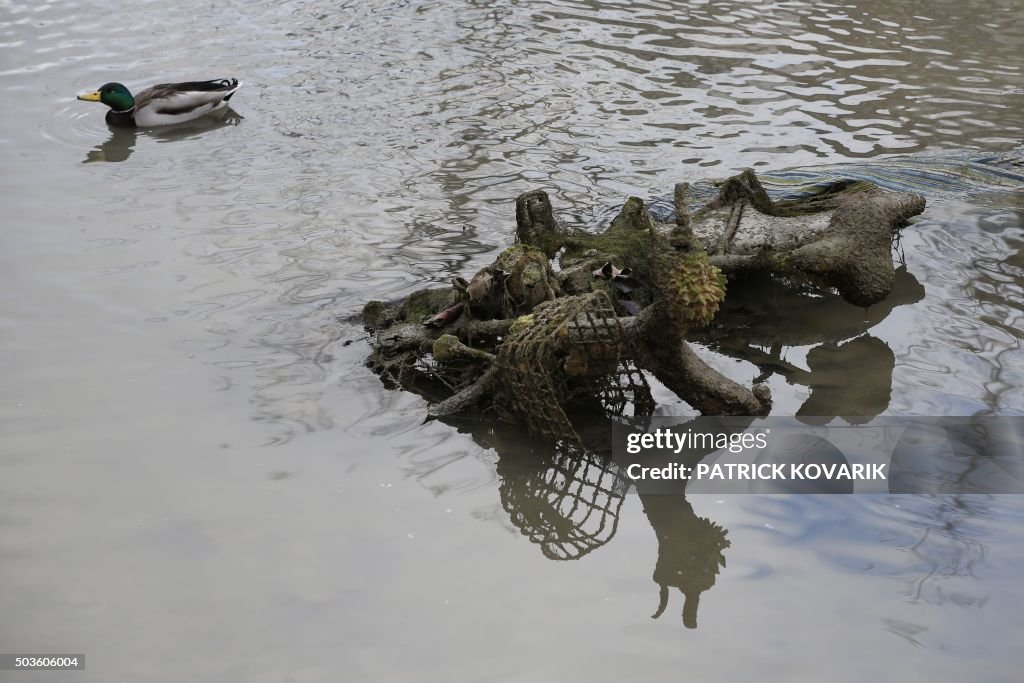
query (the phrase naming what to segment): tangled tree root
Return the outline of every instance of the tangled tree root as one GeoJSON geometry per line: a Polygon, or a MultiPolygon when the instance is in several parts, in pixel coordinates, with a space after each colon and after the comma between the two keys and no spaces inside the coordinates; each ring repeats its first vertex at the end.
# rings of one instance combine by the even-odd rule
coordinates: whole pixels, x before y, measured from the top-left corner
{"type": "Polygon", "coordinates": [[[538,189],[516,199],[517,243],[468,281],[455,277],[451,288],[422,290],[391,304],[370,301],[363,310],[364,322],[374,335],[370,364],[383,378],[429,398],[433,418],[491,409],[502,419],[523,424],[533,433],[572,445],[585,446],[572,416],[581,405],[608,415],[650,415],[655,408],[644,370],[703,414],[766,415],[772,402],[766,386],[743,387],[705,364],[685,341],[688,331],[711,322],[726,294],[726,276],[758,269],[837,291],[845,300],[864,307],[883,300],[895,280],[890,246],[908,219],[924,210],[924,199],[918,195],[884,192],[869,183],[842,183],[810,199],[773,203],[751,171],[725,181],[717,198],[691,216],[686,208],[687,185],[675,189],[676,223],[654,223],[639,198],[630,198],[606,230],[596,234],[565,227],[556,218],[547,195],[538,189]],[[561,268],[556,275],[550,263],[558,255],[561,268]]]}

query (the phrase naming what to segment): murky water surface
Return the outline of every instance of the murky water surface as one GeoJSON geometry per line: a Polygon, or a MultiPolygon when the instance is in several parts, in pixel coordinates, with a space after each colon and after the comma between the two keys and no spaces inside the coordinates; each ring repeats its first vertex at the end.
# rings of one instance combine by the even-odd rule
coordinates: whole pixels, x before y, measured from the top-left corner
{"type": "MultiPolygon", "coordinates": [[[[1024,138],[1024,8],[1018,0],[903,2],[327,2],[0,2],[1,163],[0,298],[0,651],[87,653],[82,681],[587,680],[1020,680],[1024,506],[1019,497],[614,497],[602,509],[606,526],[559,526],[542,500],[553,467],[583,468],[501,429],[427,423],[421,398],[386,390],[362,364],[368,349],[361,330],[341,321],[369,299],[390,298],[476,270],[512,241],[514,196],[535,186],[547,188],[565,218],[593,227],[631,195],[663,195],[679,180],[924,152],[1013,150],[1024,138]],[[110,132],[99,108],[73,97],[114,79],[136,88],[156,82],[228,76],[246,80],[227,121],[162,132],[110,132]],[[701,596],[695,631],[684,628],[678,587],[701,596]],[[671,589],[665,614],[652,621],[662,585],[671,589]],[[718,578],[704,564],[725,557],[718,578]]],[[[1024,413],[1024,201],[1020,192],[938,196],[904,235],[906,267],[893,300],[866,312],[836,302],[796,300],[780,289],[753,287],[744,297],[750,337],[708,341],[703,354],[745,383],[760,373],[737,348],[777,349],[792,369],[769,378],[777,414],[1007,415],[1024,413]]],[[[21,673],[17,680],[70,680],[70,674],[21,673]]]]}

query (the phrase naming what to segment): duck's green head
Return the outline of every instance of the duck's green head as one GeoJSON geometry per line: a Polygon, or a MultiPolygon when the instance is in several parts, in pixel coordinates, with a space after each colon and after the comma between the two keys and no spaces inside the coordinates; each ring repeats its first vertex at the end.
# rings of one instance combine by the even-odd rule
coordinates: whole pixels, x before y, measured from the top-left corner
{"type": "Polygon", "coordinates": [[[134,98],[128,89],[123,84],[111,82],[101,86],[99,90],[86,94],[80,95],[76,98],[83,101],[101,102],[115,111],[126,111],[131,109],[135,104],[134,98]]]}

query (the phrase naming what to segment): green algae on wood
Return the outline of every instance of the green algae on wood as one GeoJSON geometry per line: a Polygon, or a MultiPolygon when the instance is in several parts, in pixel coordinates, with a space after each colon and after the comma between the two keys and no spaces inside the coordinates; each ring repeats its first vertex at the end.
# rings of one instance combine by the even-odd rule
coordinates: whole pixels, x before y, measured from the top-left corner
{"type": "Polygon", "coordinates": [[[539,434],[580,444],[567,405],[586,396],[611,410],[625,410],[621,381],[625,376],[635,410],[650,411],[654,407],[641,368],[703,414],[750,415],[767,413],[771,400],[765,385],[742,386],[706,365],[687,343],[689,331],[709,324],[727,296],[727,278],[760,271],[836,291],[851,304],[870,305],[886,298],[893,284],[891,241],[910,217],[924,210],[924,200],[919,195],[883,192],[866,182],[838,183],[815,197],[783,202],[772,201],[753,172],[745,172],[722,183],[718,197],[691,214],[687,209],[688,185],[680,183],[673,194],[677,212],[674,224],[652,220],[640,198],[629,197],[615,218],[598,233],[567,226],[558,220],[543,189],[525,193],[516,199],[516,243],[468,280],[456,277],[451,288],[418,291],[401,302],[366,304],[363,318],[376,335],[370,365],[393,378],[398,367],[398,384],[417,391],[409,376],[418,374],[448,387],[448,397],[430,408],[432,417],[491,407],[539,434]],[[627,267],[631,272],[626,283],[620,276],[627,267]]]}

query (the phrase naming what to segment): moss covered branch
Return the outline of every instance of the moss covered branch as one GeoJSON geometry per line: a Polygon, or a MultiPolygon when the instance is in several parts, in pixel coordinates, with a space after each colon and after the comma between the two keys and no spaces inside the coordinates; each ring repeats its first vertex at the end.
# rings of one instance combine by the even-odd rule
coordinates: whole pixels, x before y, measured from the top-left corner
{"type": "Polygon", "coordinates": [[[673,196],[676,212],[674,223],[653,222],[641,199],[628,198],[618,215],[602,230],[593,233],[565,226],[557,219],[547,194],[539,189],[516,198],[516,244],[468,280],[455,278],[451,287],[422,290],[394,303],[370,302],[364,310],[364,320],[375,335],[370,365],[384,374],[396,367],[443,382],[449,395],[431,408],[431,416],[445,416],[493,405],[504,417],[521,421],[532,430],[558,439],[578,438],[567,412],[570,403],[587,394],[605,405],[623,406],[623,401],[602,399],[628,391],[639,401],[647,388],[641,368],[704,414],[765,415],[771,406],[766,386],[744,387],[704,363],[685,340],[690,330],[711,322],[726,294],[726,276],[762,270],[838,291],[845,300],[865,307],[885,299],[893,285],[892,240],[909,218],[924,210],[924,199],[917,195],[885,193],[868,183],[841,183],[814,197],[797,201],[774,202],[751,171],[723,182],[718,197],[691,215],[687,208],[687,184],[676,185],[673,196]],[[558,272],[550,261],[558,256],[558,272]]]}

